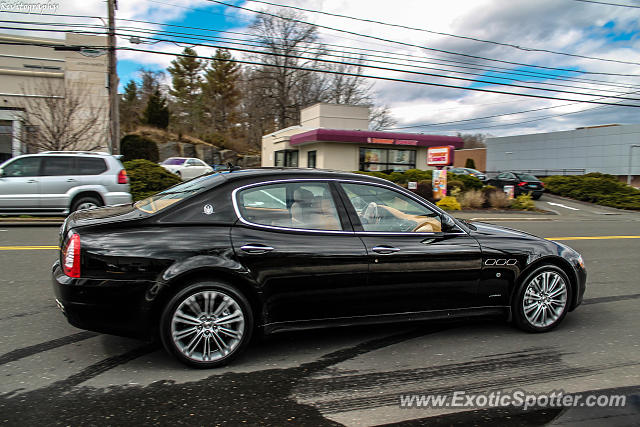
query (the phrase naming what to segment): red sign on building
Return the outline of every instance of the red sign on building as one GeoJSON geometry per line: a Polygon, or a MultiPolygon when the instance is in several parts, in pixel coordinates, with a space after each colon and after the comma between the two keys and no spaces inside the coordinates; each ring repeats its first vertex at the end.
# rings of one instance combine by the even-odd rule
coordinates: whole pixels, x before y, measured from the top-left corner
{"type": "Polygon", "coordinates": [[[427,165],[432,166],[442,166],[451,165],[453,162],[453,146],[441,146],[439,147],[429,147],[427,151],[427,165]]]}

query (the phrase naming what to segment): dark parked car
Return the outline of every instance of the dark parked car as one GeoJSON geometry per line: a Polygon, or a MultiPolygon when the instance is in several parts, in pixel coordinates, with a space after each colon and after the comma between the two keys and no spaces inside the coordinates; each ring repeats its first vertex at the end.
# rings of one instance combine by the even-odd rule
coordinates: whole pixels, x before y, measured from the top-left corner
{"type": "Polygon", "coordinates": [[[514,186],[514,195],[517,196],[523,194],[531,194],[532,198],[536,200],[540,198],[544,191],[544,183],[534,176],[529,174],[517,172],[502,172],[494,178],[490,179],[487,183],[501,189],[503,189],[505,185],[510,185],[514,186]]]}
{"type": "Polygon", "coordinates": [[[497,315],[513,320],[521,329],[536,332],[549,331],[582,302],[587,276],[581,256],[570,247],[514,230],[487,224],[462,222],[412,193],[386,180],[363,175],[316,170],[267,168],[216,173],[186,182],[131,205],[80,211],[68,216],[60,231],[60,259],[53,267],[53,284],[58,304],[72,325],[86,329],[149,339],[159,335],[166,349],[183,362],[197,367],[211,367],[226,363],[243,351],[256,329],[267,334],[298,329],[445,318],[497,315]]]}
{"type": "Polygon", "coordinates": [[[455,167],[450,169],[447,171],[456,174],[460,174],[473,176],[484,182],[485,181],[487,180],[487,176],[483,173],[477,170],[470,168],[455,167]]]}

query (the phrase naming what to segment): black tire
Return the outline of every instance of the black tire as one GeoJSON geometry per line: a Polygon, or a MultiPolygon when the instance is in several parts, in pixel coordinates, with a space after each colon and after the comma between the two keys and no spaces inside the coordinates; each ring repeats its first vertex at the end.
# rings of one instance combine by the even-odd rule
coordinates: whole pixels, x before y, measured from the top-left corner
{"type": "Polygon", "coordinates": [[[86,209],[89,207],[83,207],[83,205],[86,206],[90,204],[94,207],[99,207],[103,206],[102,201],[98,198],[94,196],[82,196],[73,201],[70,211],[70,213],[74,212],[80,209],[86,209]]]}
{"type": "MultiPolygon", "coordinates": [[[[521,329],[528,332],[546,332],[552,330],[560,324],[568,312],[569,306],[572,300],[572,288],[571,283],[565,272],[557,266],[551,265],[543,265],[528,273],[524,279],[520,284],[513,299],[512,307],[513,319],[516,326],[521,329]],[[560,311],[558,306],[558,312],[552,312],[553,316],[557,318],[547,325],[537,325],[530,321],[525,312],[525,293],[531,282],[535,280],[543,273],[548,273],[559,276],[564,282],[566,289],[566,293],[564,307],[560,311]]],[[[550,303],[547,307],[553,307],[550,303]]],[[[531,302],[532,300],[526,299],[531,302]]]]}
{"type": "Polygon", "coordinates": [[[534,194],[533,196],[532,194],[532,199],[535,200],[539,200],[541,198],[542,194],[534,194]]]}
{"type": "MultiPolygon", "coordinates": [[[[181,290],[168,301],[162,313],[160,324],[160,337],[163,345],[168,352],[187,365],[198,368],[213,368],[227,364],[243,352],[250,341],[254,326],[253,314],[249,302],[237,289],[225,283],[214,281],[200,281],[192,284],[181,290]],[[209,320],[197,326],[186,327],[176,332],[177,325],[182,323],[178,320],[176,324],[174,316],[180,307],[188,308],[183,304],[189,305],[187,301],[195,296],[196,303],[201,304],[206,293],[216,293],[211,306],[211,310],[221,307],[214,305],[216,301],[228,302],[227,297],[235,303],[232,307],[235,311],[226,315],[222,312],[222,317],[234,315],[239,309],[243,317],[241,336],[238,340],[231,339],[222,332],[218,330],[214,321],[209,320]],[[190,357],[185,353],[185,349],[180,347],[187,341],[193,339],[197,339],[190,357]],[[209,351],[209,357],[216,357],[215,360],[204,360],[206,345],[203,340],[206,336],[211,350],[213,344],[217,345],[217,350],[209,351]],[[196,335],[187,335],[181,340],[175,337],[174,332],[178,333],[186,331],[193,328],[196,335]],[[221,336],[223,338],[222,343],[231,347],[227,354],[223,353],[223,347],[217,344],[221,336]],[[195,351],[201,347],[202,351],[195,351]],[[199,328],[196,332],[195,328],[199,328]]],[[[186,351],[191,347],[187,346],[186,351]]],[[[202,315],[198,320],[202,320],[202,315]]]]}

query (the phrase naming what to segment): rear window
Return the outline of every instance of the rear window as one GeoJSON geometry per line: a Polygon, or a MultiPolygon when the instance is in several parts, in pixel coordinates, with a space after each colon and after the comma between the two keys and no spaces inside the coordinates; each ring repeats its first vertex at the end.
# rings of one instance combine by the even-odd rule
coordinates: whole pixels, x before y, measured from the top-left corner
{"type": "Polygon", "coordinates": [[[107,167],[104,159],[98,158],[80,157],[76,157],[76,166],[74,174],[79,175],[98,175],[104,173],[107,169],[107,167]]]}
{"type": "Polygon", "coordinates": [[[162,162],[162,164],[167,165],[183,165],[186,159],[173,158],[169,158],[162,162]]]}
{"type": "Polygon", "coordinates": [[[528,174],[518,174],[518,176],[521,180],[526,181],[539,181],[539,179],[532,175],[528,174]]]}
{"type": "Polygon", "coordinates": [[[134,207],[144,212],[151,213],[156,213],[174,204],[218,185],[224,181],[223,174],[214,174],[212,175],[207,175],[177,185],[135,203],[134,207]]]}

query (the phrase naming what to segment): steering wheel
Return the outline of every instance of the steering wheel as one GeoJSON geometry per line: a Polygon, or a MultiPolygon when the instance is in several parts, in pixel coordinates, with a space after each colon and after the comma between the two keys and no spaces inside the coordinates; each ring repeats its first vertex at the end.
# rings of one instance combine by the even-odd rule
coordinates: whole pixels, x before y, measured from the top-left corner
{"type": "Polygon", "coordinates": [[[379,213],[378,205],[374,202],[370,202],[365,209],[363,215],[364,219],[366,219],[368,223],[376,224],[380,223],[381,219],[381,217],[379,213]]]}

